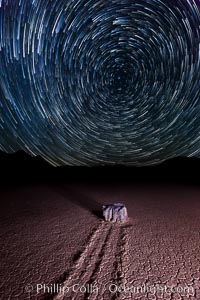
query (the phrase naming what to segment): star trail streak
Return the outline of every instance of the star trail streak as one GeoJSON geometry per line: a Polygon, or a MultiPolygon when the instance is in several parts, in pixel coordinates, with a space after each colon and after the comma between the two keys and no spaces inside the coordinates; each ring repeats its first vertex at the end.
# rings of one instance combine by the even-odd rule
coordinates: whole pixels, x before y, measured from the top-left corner
{"type": "Polygon", "coordinates": [[[199,0],[83,0],[0,0],[0,149],[9,152],[21,149],[33,155],[41,155],[53,165],[91,165],[106,164],[145,165],[157,163],[176,156],[193,156],[200,157],[200,4],[199,0]]]}

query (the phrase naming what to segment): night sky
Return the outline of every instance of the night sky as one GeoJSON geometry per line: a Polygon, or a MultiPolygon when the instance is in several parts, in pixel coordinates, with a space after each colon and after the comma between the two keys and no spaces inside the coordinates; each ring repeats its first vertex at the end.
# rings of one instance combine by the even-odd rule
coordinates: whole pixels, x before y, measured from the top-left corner
{"type": "Polygon", "coordinates": [[[92,166],[102,164],[151,165],[176,156],[200,157],[200,0],[194,0],[48,0],[0,0],[0,150],[11,152],[21,149],[32,155],[41,155],[53,165],[87,165],[92,166]]]}

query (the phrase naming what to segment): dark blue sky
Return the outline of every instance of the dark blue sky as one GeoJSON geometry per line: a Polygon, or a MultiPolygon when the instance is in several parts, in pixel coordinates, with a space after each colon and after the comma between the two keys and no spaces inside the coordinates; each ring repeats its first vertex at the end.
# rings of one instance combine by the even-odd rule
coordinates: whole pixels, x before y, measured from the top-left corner
{"type": "Polygon", "coordinates": [[[200,156],[200,6],[198,0],[180,0],[174,1],[154,0],[115,0],[111,1],[99,0],[80,1],[64,0],[0,0],[0,150],[11,152],[21,149],[33,155],[40,154],[53,165],[87,165],[110,164],[140,165],[153,164],[177,156],[200,156]]]}

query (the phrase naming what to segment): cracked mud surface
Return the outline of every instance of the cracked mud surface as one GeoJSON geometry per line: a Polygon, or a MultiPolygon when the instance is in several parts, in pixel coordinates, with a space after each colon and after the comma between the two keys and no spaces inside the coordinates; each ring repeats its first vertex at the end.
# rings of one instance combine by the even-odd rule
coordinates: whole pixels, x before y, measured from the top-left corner
{"type": "Polygon", "coordinates": [[[60,186],[35,186],[10,190],[1,190],[0,253],[1,264],[0,277],[0,299],[52,299],[56,300],[67,299],[141,299],[181,299],[200,299],[200,188],[191,186],[122,185],[115,186],[105,185],[67,184],[60,186]],[[122,202],[128,207],[129,221],[123,225],[104,222],[101,218],[101,205],[112,202],[122,202]]]}

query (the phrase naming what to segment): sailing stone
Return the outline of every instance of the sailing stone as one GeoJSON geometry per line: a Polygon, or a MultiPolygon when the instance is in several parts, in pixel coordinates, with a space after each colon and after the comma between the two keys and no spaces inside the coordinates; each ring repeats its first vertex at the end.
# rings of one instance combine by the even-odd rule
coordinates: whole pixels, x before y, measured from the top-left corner
{"type": "Polygon", "coordinates": [[[118,203],[114,204],[103,205],[103,215],[105,219],[105,221],[114,222],[124,223],[126,222],[128,217],[127,210],[127,209],[124,204],[118,203]]]}

